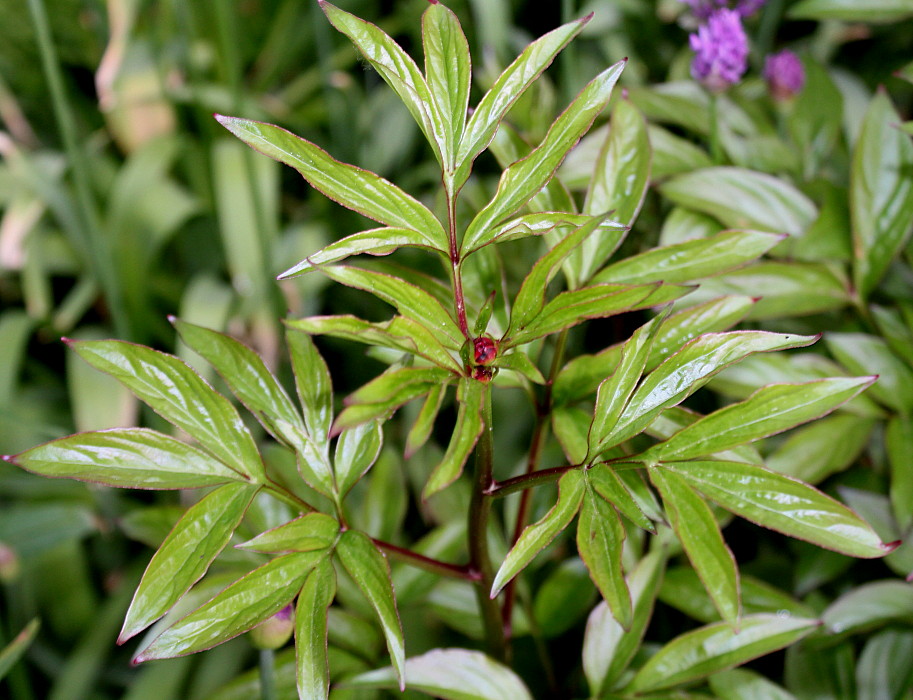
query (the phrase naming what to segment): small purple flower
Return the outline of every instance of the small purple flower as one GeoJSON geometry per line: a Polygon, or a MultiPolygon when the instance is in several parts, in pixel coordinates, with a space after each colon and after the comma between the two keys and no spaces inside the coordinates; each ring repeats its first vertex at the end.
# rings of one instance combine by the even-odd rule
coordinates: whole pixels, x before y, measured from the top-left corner
{"type": "Polygon", "coordinates": [[[706,21],[715,12],[720,9],[731,8],[742,17],[748,17],[754,14],[765,4],[766,0],[736,0],[734,3],[729,0],[679,0],[689,6],[694,17],[701,21],[706,21]]]}
{"type": "Polygon", "coordinates": [[[767,56],[765,63],[763,74],[771,94],[775,100],[782,101],[791,99],[802,90],[805,80],[804,68],[799,58],[792,51],[784,50],[778,53],[767,56]]]}
{"type": "Polygon", "coordinates": [[[712,92],[721,92],[739,81],[747,69],[748,43],[738,12],[727,9],[720,9],[711,14],[706,23],[699,26],[697,34],[690,34],[690,44],[695,53],[691,69],[692,76],[712,92]]]}

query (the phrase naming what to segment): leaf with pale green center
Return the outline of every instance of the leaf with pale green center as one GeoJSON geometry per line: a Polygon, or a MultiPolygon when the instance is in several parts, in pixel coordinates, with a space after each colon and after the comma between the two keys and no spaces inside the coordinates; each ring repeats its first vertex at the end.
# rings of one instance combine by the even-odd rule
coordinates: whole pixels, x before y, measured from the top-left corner
{"type": "Polygon", "coordinates": [[[886,341],[880,337],[864,333],[827,333],[824,339],[833,357],[851,372],[863,374],[878,374],[878,380],[872,387],[869,395],[884,405],[904,414],[913,413],[913,370],[892,352],[886,341]]]}
{"type": "Polygon", "coordinates": [[[620,361],[612,374],[599,385],[592,421],[588,436],[588,458],[595,457],[604,450],[606,436],[610,435],[640,379],[654,339],[658,330],[668,315],[668,308],[666,312],[640,327],[622,347],[620,361]]]}
{"type": "Polygon", "coordinates": [[[456,15],[441,3],[437,2],[427,8],[422,18],[422,36],[425,58],[425,73],[428,89],[437,106],[444,128],[445,146],[441,149],[447,155],[446,168],[452,172],[456,165],[456,154],[466,122],[471,78],[471,66],[468,43],[456,15]]]}
{"type": "Polygon", "coordinates": [[[469,251],[479,247],[489,240],[498,223],[518,210],[549,181],[568,152],[586,131],[608,102],[613,88],[626,62],[622,61],[603,72],[587,85],[564,112],[554,122],[540,145],[527,156],[508,167],[502,174],[495,197],[477,214],[466,230],[461,247],[461,255],[465,256],[469,251]]]}
{"type": "MultiPolygon", "coordinates": [[[[512,670],[478,651],[455,649],[434,649],[420,656],[410,658],[405,661],[405,685],[411,690],[446,700],[532,700],[532,696],[522,681],[512,670]]],[[[357,675],[341,682],[341,688],[365,689],[396,688],[397,684],[393,668],[386,668],[357,675]]]]}
{"type": "Polygon", "coordinates": [[[277,126],[239,118],[216,115],[217,120],[236,136],[256,150],[296,169],[313,187],[341,205],[387,226],[414,230],[424,237],[429,247],[446,250],[448,245],[447,234],[434,214],[418,201],[388,181],[373,173],[336,160],[319,147],[277,126]]]}
{"type": "Polygon", "coordinates": [[[227,399],[213,390],[195,371],[176,357],[142,346],[124,342],[123,341],[70,341],[69,346],[92,366],[114,377],[168,421],[184,431],[225,464],[240,474],[259,482],[265,479],[264,469],[256,444],[237,411],[227,399]]]}
{"type": "Polygon", "coordinates": [[[210,329],[173,318],[172,322],[184,342],[213,366],[232,391],[276,439],[296,450],[307,437],[304,422],[286,392],[258,354],[245,345],[227,335],[210,329]]]}
{"type": "Polygon", "coordinates": [[[486,392],[491,390],[481,382],[473,379],[463,378],[459,383],[457,395],[459,406],[456,424],[448,448],[441,461],[433,470],[423,490],[423,500],[427,500],[432,495],[445,488],[458,478],[475,445],[485,428],[482,417],[482,407],[486,392]]]}
{"type": "Polygon", "coordinates": [[[347,530],[340,536],[336,549],[340,561],[353,580],[375,610],[383,630],[391,660],[399,682],[400,691],[404,689],[404,664],[405,658],[403,632],[398,613],[388,564],[385,556],[377,549],[366,535],[354,530],[347,530]]]}
{"type": "Polygon", "coordinates": [[[583,473],[579,470],[573,468],[562,476],[558,484],[559,494],[555,506],[539,521],[526,527],[515,544],[508,553],[495,576],[490,593],[492,598],[496,597],[503,587],[525,568],[539,552],[543,550],[556,536],[566,528],[577,513],[585,496],[586,484],[583,473]]]}
{"type": "Polygon", "coordinates": [[[664,442],[654,446],[638,456],[646,461],[686,460],[719,452],[781,432],[829,413],[873,383],[876,377],[832,378],[801,384],[777,384],[763,387],[742,402],[728,406],[704,417],[683,429],[664,442]]]}
{"type": "Polygon", "coordinates": [[[344,496],[364,475],[373,465],[379,456],[383,441],[383,434],[381,423],[377,421],[372,421],[343,431],[338,438],[334,460],[336,479],[340,496],[344,496]]]}
{"type": "Polygon", "coordinates": [[[673,178],[660,186],[661,193],[676,204],[713,216],[726,226],[737,229],[750,229],[799,236],[817,219],[818,213],[813,202],[794,186],[784,180],[765,173],[729,166],[718,166],[687,173],[673,178]]]}
{"type": "Polygon", "coordinates": [[[882,580],[864,584],[845,593],[827,607],[821,617],[826,629],[830,634],[850,634],[874,628],[893,621],[909,624],[913,621],[913,587],[901,580],[882,580]]]}
{"type": "Polygon", "coordinates": [[[442,252],[447,252],[430,244],[426,237],[412,229],[387,227],[371,229],[347,236],[326,246],[279,275],[277,279],[289,279],[317,269],[321,266],[339,262],[351,256],[365,254],[376,256],[386,256],[401,247],[413,247],[442,252]]]}
{"type": "Polygon", "coordinates": [[[296,387],[302,408],[307,431],[312,441],[326,451],[329,433],[333,420],[333,392],[331,376],[325,362],[308,334],[288,329],[286,335],[296,387]]]}
{"type": "Polygon", "coordinates": [[[454,154],[447,149],[452,145],[445,119],[441,113],[424,77],[411,57],[390,37],[378,27],[336,7],[325,0],[318,0],[321,8],[335,28],[347,36],[361,53],[401,99],[425,135],[439,163],[449,168],[454,154]]]}
{"type": "Polygon", "coordinates": [[[275,614],[291,601],[300,590],[308,574],[326,555],[325,551],[288,554],[275,558],[236,581],[206,603],[168,628],[135,658],[136,663],[185,655],[211,648],[243,633],[275,614]]]}
{"type": "Polygon", "coordinates": [[[284,524],[266,531],[247,541],[237,545],[238,548],[264,553],[276,553],[305,552],[330,548],[335,542],[339,532],[339,523],[331,516],[318,512],[310,512],[284,524]]]}
{"type": "Polygon", "coordinates": [[[469,176],[473,161],[491,142],[508,110],[554,59],[557,54],[577,35],[593,16],[589,16],[566,24],[546,34],[527,46],[514,62],[504,70],[477,105],[467,123],[458,149],[456,161],[458,165],[454,178],[455,189],[459,189],[469,176]]]}
{"type": "MultiPolygon", "coordinates": [[[[522,215],[499,226],[491,238],[486,244],[507,242],[531,236],[542,236],[564,227],[571,227],[578,228],[588,223],[593,218],[587,215],[560,211],[548,211],[522,215]]],[[[614,247],[620,242],[627,230],[625,226],[614,220],[605,219],[600,222],[594,235],[606,239],[614,247]]]]}
{"type": "Polygon", "coordinates": [[[617,262],[600,271],[593,279],[594,284],[608,282],[634,284],[645,284],[653,282],[681,283],[719,274],[741,267],[755,260],[772,248],[783,239],[782,235],[752,231],[725,231],[711,238],[693,240],[653,249],[617,262]]]}
{"type": "Polygon", "coordinates": [[[868,0],[864,4],[854,0],[801,0],[789,8],[788,16],[792,18],[824,21],[831,20],[868,23],[888,23],[897,22],[913,16],[913,0],[868,0]]]}
{"type": "Polygon", "coordinates": [[[439,385],[429,382],[413,382],[402,387],[388,397],[377,401],[352,404],[343,409],[334,423],[333,433],[351,429],[370,421],[386,420],[403,405],[414,399],[425,395],[439,385]]]}
{"type": "Polygon", "coordinates": [[[610,465],[598,465],[586,471],[588,482],[597,494],[611,504],[623,515],[636,525],[641,528],[655,534],[656,530],[652,522],[647,516],[627,487],[610,465]]]}
{"type": "Polygon", "coordinates": [[[215,489],[187,510],[168,535],[151,560],[135,593],[117,642],[123,643],[150,625],[163,615],[205,574],[213,560],[226,546],[257,492],[257,488],[238,484],[230,484],[215,489]]]}
{"type": "MultiPolygon", "coordinates": [[[[652,152],[644,118],[639,111],[630,101],[624,99],[617,102],[612,111],[608,134],[599,152],[587,190],[584,212],[590,214],[611,211],[614,219],[627,226],[631,226],[638,215],[648,188],[651,169],[652,152]]],[[[616,243],[607,237],[587,239],[571,256],[568,264],[575,270],[576,279],[581,283],[589,280],[615,250],[616,243]]]]}
{"type": "MultiPolygon", "coordinates": [[[[913,169],[913,141],[896,127],[901,120],[883,89],[873,98],[863,121],[861,130],[854,149],[850,185],[850,202],[854,247],[854,261],[853,280],[863,299],[873,290],[892,262],[899,255],[913,228],[913,179],[910,174],[913,169]]],[[[913,3],[907,11],[913,14],[913,3]]]]}
{"type": "Polygon", "coordinates": [[[759,466],[725,461],[663,462],[663,468],[674,471],[695,489],[724,508],[757,524],[796,538],[855,557],[872,558],[884,556],[895,548],[896,544],[883,544],[870,525],[845,506],[812,487],[759,466]]]}
{"type": "Polygon", "coordinates": [[[407,317],[429,329],[442,345],[458,351],[465,339],[454,319],[432,295],[418,287],[392,275],[346,266],[333,266],[321,269],[322,273],[337,282],[368,292],[394,306],[402,316],[407,317]]]}
{"type": "Polygon", "coordinates": [[[447,389],[447,383],[442,383],[431,387],[419,413],[407,436],[404,452],[404,456],[407,460],[424,445],[430,437],[447,389]]]}
{"type": "Polygon", "coordinates": [[[604,692],[611,687],[626,668],[640,647],[643,636],[651,619],[656,596],[662,580],[665,563],[663,552],[656,550],[646,555],[637,564],[626,579],[633,606],[632,623],[629,630],[625,630],[614,618],[604,602],[596,606],[588,619],[583,644],[583,668],[593,697],[603,697],[604,692]]]}
{"type": "Polygon", "coordinates": [[[386,322],[372,323],[350,315],[316,316],[285,322],[289,328],[317,335],[328,335],[366,344],[379,346],[419,356],[440,367],[458,373],[462,373],[462,366],[425,326],[409,318],[398,316],[386,322]]]}
{"type": "Polygon", "coordinates": [[[706,677],[716,672],[734,667],[792,644],[816,629],[819,624],[817,620],[763,614],[743,617],[738,630],[724,622],[704,626],[673,639],[648,660],[624,690],[639,693],[661,690],[706,677]]]}
{"type": "Polygon", "coordinates": [[[739,575],[735,560],[724,540],[718,524],[710,508],[700,496],[678,475],[652,466],[649,470],[651,480],[660,492],[670,523],[694,568],[723,619],[737,627],[741,609],[739,575]]]}
{"type": "Polygon", "coordinates": [[[606,446],[619,443],[635,435],[652,422],[663,409],[678,404],[707,382],[717,373],[726,367],[752,354],[810,345],[817,340],[817,336],[804,336],[792,334],[781,334],[758,331],[734,331],[730,332],[706,334],[692,341],[668,358],[641,383],[628,403],[613,431],[602,442],[606,446]]]}
{"type": "Polygon", "coordinates": [[[328,698],[330,677],[327,656],[328,610],[335,597],[336,589],[336,577],[330,557],[324,557],[308,575],[299,594],[295,614],[295,636],[296,678],[299,698],[328,698]]]}
{"type": "Polygon", "coordinates": [[[4,459],[31,472],[53,478],[70,478],[114,487],[148,489],[176,489],[193,488],[249,479],[203,451],[169,436],[148,429],[132,428],[80,433],[46,443],[4,459]]]}
{"type": "Polygon", "coordinates": [[[622,550],[625,537],[625,531],[614,508],[588,487],[580,511],[576,539],[578,551],[599,591],[611,610],[614,617],[623,628],[630,630],[633,617],[632,602],[622,569],[622,550]]]}

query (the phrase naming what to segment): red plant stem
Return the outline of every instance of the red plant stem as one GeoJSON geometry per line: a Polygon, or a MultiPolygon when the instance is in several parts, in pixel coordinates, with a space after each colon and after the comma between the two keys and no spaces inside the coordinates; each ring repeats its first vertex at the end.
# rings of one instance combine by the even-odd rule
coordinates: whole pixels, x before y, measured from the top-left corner
{"type": "Polygon", "coordinates": [[[461,270],[461,260],[458,246],[456,226],[456,198],[447,190],[449,255],[451,265],[456,312],[460,329],[465,337],[469,340],[470,336],[466,312],[465,299],[462,283],[461,270]]]}
{"type": "Polygon", "coordinates": [[[467,565],[457,565],[434,559],[408,549],[378,539],[372,538],[373,543],[392,558],[422,569],[426,571],[447,577],[470,581],[478,581],[480,576],[467,565]]]}

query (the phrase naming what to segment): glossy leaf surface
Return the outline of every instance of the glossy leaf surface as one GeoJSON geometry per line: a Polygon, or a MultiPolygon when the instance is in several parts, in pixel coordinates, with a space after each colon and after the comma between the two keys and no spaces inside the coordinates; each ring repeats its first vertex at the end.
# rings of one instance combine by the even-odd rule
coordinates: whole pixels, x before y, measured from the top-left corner
{"type": "Polygon", "coordinates": [[[307,431],[311,439],[325,452],[329,433],[333,418],[333,390],[331,378],[326,364],[309,336],[305,333],[290,330],[286,335],[297,390],[300,400],[307,431]]]}
{"type": "Polygon", "coordinates": [[[458,390],[458,399],[459,405],[456,424],[448,447],[440,463],[435,467],[422,492],[425,499],[445,488],[458,478],[475,445],[485,428],[482,417],[482,404],[485,399],[485,392],[489,390],[480,382],[473,379],[461,379],[458,390]]]}
{"type": "Polygon", "coordinates": [[[340,494],[344,496],[351,488],[373,465],[379,456],[383,441],[383,434],[381,424],[377,421],[372,421],[343,431],[340,435],[336,447],[334,463],[337,487],[340,494]]]}
{"type": "Polygon", "coordinates": [[[327,657],[328,610],[334,599],[336,591],[336,577],[330,557],[324,557],[308,575],[299,594],[295,614],[296,679],[299,697],[304,698],[326,698],[329,693],[330,676],[327,657]]]}
{"type": "Polygon", "coordinates": [[[339,532],[339,523],[331,516],[318,512],[310,512],[284,524],[266,531],[247,541],[235,546],[248,550],[265,553],[305,552],[329,548],[333,546],[339,532]]]}
{"type": "Polygon", "coordinates": [[[576,538],[578,551],[586,566],[593,580],[612,612],[613,616],[623,628],[630,629],[633,616],[631,599],[622,569],[622,549],[625,536],[625,531],[613,506],[588,489],[581,506],[576,538]]]}

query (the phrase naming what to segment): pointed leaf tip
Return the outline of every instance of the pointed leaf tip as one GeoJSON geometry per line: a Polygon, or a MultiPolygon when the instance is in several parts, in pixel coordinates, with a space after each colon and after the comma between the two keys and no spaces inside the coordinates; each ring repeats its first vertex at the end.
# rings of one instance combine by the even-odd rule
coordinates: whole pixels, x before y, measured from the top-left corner
{"type": "MultiPolygon", "coordinates": [[[[881,546],[887,553],[891,553],[896,549],[902,544],[902,540],[897,540],[887,543],[882,543],[881,546]]],[[[909,576],[907,580],[910,580],[909,576]]],[[[913,576],[913,574],[910,575],[913,576]]]]}
{"type": "Polygon", "coordinates": [[[590,13],[582,18],[581,17],[580,23],[585,24],[592,20],[595,14],[595,12],[590,12],[590,13]]]}

